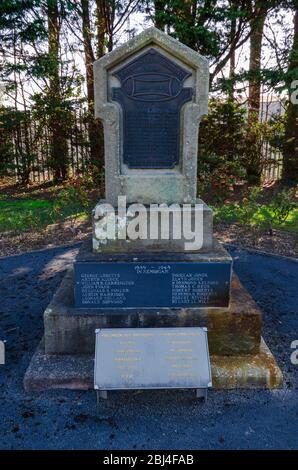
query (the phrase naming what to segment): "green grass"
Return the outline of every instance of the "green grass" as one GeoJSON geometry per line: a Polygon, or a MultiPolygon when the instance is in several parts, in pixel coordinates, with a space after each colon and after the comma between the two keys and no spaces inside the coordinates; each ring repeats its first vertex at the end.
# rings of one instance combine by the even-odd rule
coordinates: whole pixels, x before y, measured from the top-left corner
{"type": "Polygon", "coordinates": [[[41,228],[49,223],[51,223],[51,213],[53,204],[51,202],[44,200],[18,200],[10,201],[0,200],[0,231],[23,230],[30,228],[35,221],[41,228]]]}
{"type": "Polygon", "coordinates": [[[72,217],[74,213],[80,217],[84,217],[84,211],[78,214],[77,210],[67,207],[64,208],[60,214],[53,212],[54,202],[45,200],[14,200],[12,201],[0,200],[0,232],[11,231],[21,231],[32,228],[37,229],[41,229],[62,219],[66,220],[72,217]]]}
{"type": "Polygon", "coordinates": [[[283,228],[295,232],[297,235],[298,233],[298,208],[297,208],[290,214],[286,222],[285,223],[283,228]]]}
{"type": "MultiPolygon", "coordinates": [[[[273,222],[273,228],[281,230],[285,230],[298,234],[298,208],[294,208],[289,214],[286,220],[282,223],[273,222]]],[[[266,219],[266,211],[272,219],[274,216],[273,211],[267,206],[264,207],[262,206],[259,211],[256,215],[256,217],[260,222],[264,222],[266,219]]]]}
{"type": "MultiPolygon", "coordinates": [[[[298,234],[298,208],[292,209],[287,218],[283,223],[279,223],[276,221],[274,221],[274,215],[272,210],[269,205],[260,205],[258,209],[254,214],[251,221],[257,225],[259,225],[266,227],[266,222],[271,218],[273,221],[273,228],[281,230],[286,230],[298,234]]],[[[240,204],[227,204],[225,205],[213,207],[215,219],[215,223],[243,223],[243,220],[241,220],[241,214],[239,208],[240,204]]]]}
{"type": "MultiPolygon", "coordinates": [[[[86,220],[87,216],[86,210],[70,205],[66,205],[58,214],[53,211],[54,205],[54,201],[41,200],[31,200],[27,199],[7,201],[2,199],[0,202],[0,232],[11,231],[22,231],[28,229],[41,229],[50,224],[63,220],[67,220],[75,216],[81,220],[86,220]]],[[[215,222],[222,222],[231,223],[235,222],[242,223],[239,207],[241,204],[227,204],[214,207],[215,222]]],[[[298,234],[298,208],[294,208],[290,213],[286,221],[283,224],[273,223],[273,227],[277,229],[283,229],[298,234]]],[[[270,205],[260,205],[258,209],[253,216],[253,221],[257,224],[263,224],[267,219],[273,215],[270,205]]]]}

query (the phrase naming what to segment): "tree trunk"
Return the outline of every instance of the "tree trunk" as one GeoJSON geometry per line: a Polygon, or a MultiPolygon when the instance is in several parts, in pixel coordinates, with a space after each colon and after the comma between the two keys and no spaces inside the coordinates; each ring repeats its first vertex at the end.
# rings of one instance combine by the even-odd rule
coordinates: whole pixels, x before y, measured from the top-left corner
{"type": "Polygon", "coordinates": [[[108,2],[105,0],[96,0],[96,6],[97,28],[97,59],[104,55],[106,47],[109,53],[113,48],[113,35],[114,33],[113,28],[115,16],[116,7],[115,0],[109,0],[108,2]]]}
{"type": "Polygon", "coordinates": [[[259,15],[258,20],[252,19],[252,30],[250,38],[250,51],[249,74],[250,75],[249,82],[249,97],[248,101],[249,105],[249,121],[258,121],[259,117],[261,94],[261,87],[260,74],[261,64],[262,42],[265,22],[267,14],[267,10],[263,10],[259,15]]]}
{"type": "Polygon", "coordinates": [[[96,47],[96,53],[97,51],[96,57],[97,59],[102,57],[105,53],[105,20],[103,16],[102,11],[101,0],[96,0],[96,24],[97,28],[96,47]]]}
{"type": "Polygon", "coordinates": [[[93,63],[95,59],[94,56],[91,39],[91,28],[89,10],[89,0],[81,0],[82,16],[82,23],[84,46],[86,77],[88,108],[88,129],[90,148],[91,171],[95,180],[99,179],[103,172],[104,161],[103,140],[103,131],[101,123],[94,118],[94,84],[93,63]]]}
{"type": "Polygon", "coordinates": [[[50,139],[51,164],[54,174],[54,181],[57,182],[66,179],[68,167],[67,158],[67,143],[65,133],[65,126],[63,114],[61,110],[62,97],[61,94],[61,87],[59,73],[59,42],[60,34],[59,17],[58,4],[57,0],[47,0],[48,30],[48,49],[51,68],[49,78],[49,98],[50,106],[49,127],[51,132],[50,139]]]}
{"type": "MultiPolygon", "coordinates": [[[[283,172],[282,179],[290,181],[298,181],[298,103],[294,102],[290,99],[287,111],[287,117],[285,133],[285,141],[283,151],[283,172]]],[[[288,76],[287,84],[289,91],[290,98],[291,98],[291,94],[294,90],[291,89],[291,84],[293,80],[297,80],[298,58],[298,1],[295,7],[294,26],[294,40],[291,52],[289,57],[288,76]]]]}
{"type": "Polygon", "coordinates": [[[248,179],[255,184],[259,184],[261,179],[262,171],[261,153],[260,144],[254,130],[254,124],[258,123],[260,110],[261,98],[261,81],[260,74],[261,68],[262,42],[266,17],[268,12],[268,7],[264,7],[264,3],[258,0],[255,4],[255,17],[258,19],[252,18],[251,23],[250,50],[249,75],[248,122],[249,126],[248,138],[251,142],[250,148],[252,149],[251,156],[247,162],[246,168],[248,179]]]}
{"type": "MultiPolygon", "coordinates": [[[[233,47],[231,52],[230,63],[229,78],[230,82],[229,91],[229,99],[233,101],[234,99],[234,86],[235,88],[234,80],[235,76],[236,58],[236,54],[235,47],[233,47]]],[[[236,32],[237,24],[237,19],[233,17],[231,20],[230,38],[231,42],[235,36],[236,32]]],[[[235,0],[231,0],[230,3],[230,8],[231,12],[237,9],[237,6],[235,0]]]]}

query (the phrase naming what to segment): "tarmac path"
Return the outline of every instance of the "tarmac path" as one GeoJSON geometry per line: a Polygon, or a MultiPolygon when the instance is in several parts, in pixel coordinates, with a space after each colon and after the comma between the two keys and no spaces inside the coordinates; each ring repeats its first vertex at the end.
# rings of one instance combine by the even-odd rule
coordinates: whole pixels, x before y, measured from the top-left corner
{"type": "Polygon", "coordinates": [[[207,404],[196,400],[192,391],[111,392],[108,401],[101,401],[98,418],[96,414],[96,400],[94,391],[83,392],[62,390],[28,393],[24,392],[22,380],[33,353],[43,334],[42,314],[78,249],[78,245],[73,247],[64,247],[0,258],[0,339],[6,339],[6,365],[0,365],[0,449],[226,449],[298,449],[297,425],[298,421],[297,365],[291,363],[291,342],[298,339],[298,262],[288,258],[266,255],[230,247],[236,273],[263,311],[264,328],[263,336],[274,354],[284,374],[285,382],[282,390],[210,391],[207,404]]]}

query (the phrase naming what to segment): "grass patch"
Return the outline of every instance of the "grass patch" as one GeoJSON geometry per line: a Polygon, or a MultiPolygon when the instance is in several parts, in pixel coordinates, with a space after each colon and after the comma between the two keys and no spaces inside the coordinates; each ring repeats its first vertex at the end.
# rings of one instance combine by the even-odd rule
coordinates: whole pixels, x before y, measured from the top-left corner
{"type": "Polygon", "coordinates": [[[23,230],[30,228],[33,223],[43,227],[50,223],[51,223],[51,213],[53,204],[51,202],[44,200],[18,200],[10,201],[0,200],[0,232],[6,231],[23,230]]]}
{"type": "MultiPolygon", "coordinates": [[[[284,222],[278,223],[275,219],[274,212],[270,205],[260,205],[254,212],[250,220],[250,225],[253,225],[263,227],[269,226],[269,221],[272,220],[272,227],[279,230],[286,230],[293,233],[298,234],[298,208],[292,209],[284,222]]],[[[243,208],[240,204],[234,203],[236,204],[229,204],[213,207],[215,220],[215,223],[239,223],[244,225],[248,223],[243,221],[243,208]]]]}
{"type": "Polygon", "coordinates": [[[54,201],[40,200],[26,200],[0,200],[0,232],[13,231],[21,231],[29,229],[42,229],[49,225],[62,220],[66,220],[70,219],[74,216],[83,220],[87,218],[84,208],[80,211],[76,208],[71,208],[68,206],[63,207],[58,213],[54,211],[54,201]]]}
{"type": "MultiPolygon", "coordinates": [[[[38,230],[46,227],[51,224],[75,219],[84,222],[90,214],[91,207],[75,198],[75,194],[69,197],[68,193],[62,197],[62,204],[60,200],[59,210],[57,210],[57,200],[51,201],[40,199],[0,200],[0,232],[15,231],[21,231],[29,229],[33,229],[38,230]]],[[[286,219],[283,223],[277,223],[274,219],[274,214],[270,205],[258,205],[255,211],[253,210],[249,221],[243,219],[243,204],[234,203],[213,207],[215,219],[215,223],[239,223],[245,225],[252,225],[264,227],[269,226],[269,220],[272,220],[272,226],[276,229],[289,231],[298,235],[298,207],[293,208],[286,219]]]]}

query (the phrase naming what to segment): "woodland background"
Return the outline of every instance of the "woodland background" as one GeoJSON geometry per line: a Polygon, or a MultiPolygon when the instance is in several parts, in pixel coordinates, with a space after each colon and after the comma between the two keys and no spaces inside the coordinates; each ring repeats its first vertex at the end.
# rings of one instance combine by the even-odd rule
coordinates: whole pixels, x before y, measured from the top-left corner
{"type": "Polygon", "coordinates": [[[94,200],[104,194],[103,130],[100,122],[94,119],[93,62],[145,28],[154,25],[209,58],[211,71],[209,115],[201,122],[198,161],[198,194],[213,205],[218,223],[234,223],[268,232],[271,240],[275,229],[284,228],[298,234],[296,191],[298,172],[298,105],[290,96],[298,98],[298,34],[298,0],[169,0],[76,0],[0,0],[0,232],[11,235],[21,230],[37,231],[58,220],[68,221],[88,211],[94,200]]]}

